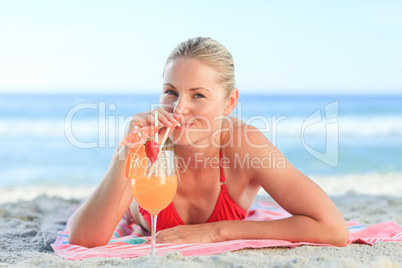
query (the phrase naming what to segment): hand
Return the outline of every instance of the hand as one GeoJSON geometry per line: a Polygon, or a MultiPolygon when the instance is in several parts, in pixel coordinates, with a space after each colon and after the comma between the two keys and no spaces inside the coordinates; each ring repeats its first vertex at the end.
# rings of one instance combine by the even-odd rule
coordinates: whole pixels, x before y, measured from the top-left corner
{"type": "Polygon", "coordinates": [[[178,120],[179,120],[181,116],[180,115],[171,113],[167,111],[161,107],[148,111],[139,113],[132,116],[130,124],[132,126],[136,125],[139,127],[155,126],[155,111],[158,111],[158,126],[161,127],[171,127],[178,124],[178,120]]]}
{"type": "Polygon", "coordinates": [[[212,223],[208,223],[192,225],[181,225],[171,228],[160,231],[156,234],[156,243],[182,243],[186,244],[199,243],[208,243],[219,242],[223,241],[219,236],[216,228],[219,222],[212,223]]]}
{"type": "Polygon", "coordinates": [[[167,127],[171,127],[170,133],[177,126],[178,126],[181,115],[171,113],[160,107],[159,108],[144,112],[139,113],[132,116],[129,126],[126,132],[126,136],[134,130],[132,129],[136,126],[139,128],[146,127],[155,126],[155,111],[158,111],[158,125],[160,128],[159,133],[160,137],[164,137],[167,127]]]}

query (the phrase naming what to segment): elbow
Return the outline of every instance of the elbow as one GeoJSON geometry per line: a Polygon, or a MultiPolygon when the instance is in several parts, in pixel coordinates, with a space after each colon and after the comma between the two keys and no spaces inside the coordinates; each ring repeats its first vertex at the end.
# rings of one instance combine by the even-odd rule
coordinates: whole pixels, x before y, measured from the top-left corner
{"type": "Polygon", "coordinates": [[[338,247],[343,247],[347,245],[348,243],[348,235],[340,234],[336,236],[331,238],[328,243],[329,244],[338,247]]]}
{"type": "Polygon", "coordinates": [[[81,239],[79,239],[81,238],[73,233],[75,232],[70,231],[68,242],[69,244],[74,245],[90,248],[90,247],[86,242],[85,244],[85,240],[81,239]]]}
{"type": "Polygon", "coordinates": [[[92,248],[94,247],[106,245],[109,241],[109,239],[106,240],[105,237],[100,236],[97,234],[101,233],[105,233],[101,231],[97,232],[95,229],[88,230],[88,228],[85,228],[85,225],[79,222],[73,217],[72,221],[71,219],[68,243],[70,244],[88,248],[92,248]]]}
{"type": "Polygon", "coordinates": [[[328,234],[329,234],[327,243],[331,245],[339,247],[343,247],[347,245],[349,240],[349,234],[348,229],[345,222],[342,223],[344,224],[340,224],[329,226],[328,229],[328,234]]]}
{"type": "Polygon", "coordinates": [[[82,241],[79,239],[71,235],[69,237],[68,243],[72,245],[75,245],[90,248],[84,243],[83,242],[85,241],[82,241]]]}
{"type": "Polygon", "coordinates": [[[347,227],[346,230],[343,231],[339,233],[333,243],[333,245],[339,247],[343,247],[347,245],[349,240],[349,233],[347,227]]]}
{"type": "Polygon", "coordinates": [[[75,245],[88,248],[92,248],[100,246],[103,246],[107,244],[101,241],[92,240],[88,239],[80,239],[73,236],[70,236],[69,239],[69,244],[75,245]]]}
{"type": "Polygon", "coordinates": [[[90,248],[107,245],[108,241],[104,241],[99,239],[99,237],[92,237],[88,236],[88,234],[85,235],[82,233],[79,234],[74,231],[77,231],[73,229],[71,230],[70,228],[70,233],[68,243],[70,244],[88,248],[90,248]]]}

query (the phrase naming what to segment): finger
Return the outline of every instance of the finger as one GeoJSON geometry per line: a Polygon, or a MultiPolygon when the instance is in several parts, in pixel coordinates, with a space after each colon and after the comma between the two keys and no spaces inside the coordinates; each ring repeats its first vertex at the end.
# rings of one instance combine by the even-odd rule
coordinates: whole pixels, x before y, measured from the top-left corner
{"type": "MultiPolygon", "coordinates": [[[[163,113],[158,113],[158,120],[161,125],[162,123],[162,126],[166,126],[169,127],[173,126],[173,124],[166,115],[162,114],[163,113]]],[[[152,117],[153,123],[155,119],[155,117],[153,114],[152,117]]]]}
{"type": "Polygon", "coordinates": [[[172,115],[178,122],[182,117],[182,115],[178,114],[172,114],[172,115]]]}
{"type": "MultiPolygon", "coordinates": [[[[174,130],[178,125],[178,123],[175,124],[171,127],[164,127],[158,130],[160,131],[158,131],[159,135],[160,139],[159,139],[158,143],[161,144],[166,134],[168,138],[169,136],[170,138],[171,133],[172,134],[174,130]],[[167,133],[165,132],[170,131],[167,133]]],[[[166,147],[165,149],[167,149],[166,147]]]]}
{"type": "Polygon", "coordinates": [[[158,143],[161,144],[163,137],[164,137],[167,130],[167,129],[168,128],[164,127],[162,128],[158,131],[160,139],[159,137],[159,139],[158,143]]]}
{"type": "Polygon", "coordinates": [[[140,128],[142,127],[146,127],[147,125],[147,124],[146,120],[142,117],[138,115],[133,115],[130,120],[129,125],[129,129],[131,129],[135,127],[136,126],[140,128]]]}
{"type": "Polygon", "coordinates": [[[131,133],[136,127],[139,128],[140,128],[147,125],[146,120],[143,118],[136,115],[133,115],[130,120],[128,124],[125,129],[125,137],[131,133]]]}
{"type": "Polygon", "coordinates": [[[168,135],[169,136],[173,133],[174,129],[174,128],[178,126],[178,124],[174,126],[175,127],[170,128],[168,135]]]}
{"type": "Polygon", "coordinates": [[[159,114],[161,114],[173,125],[177,124],[180,119],[180,116],[176,114],[170,113],[168,112],[162,108],[159,108],[155,110],[158,110],[159,114]]]}
{"type": "Polygon", "coordinates": [[[161,243],[170,243],[175,239],[176,235],[176,234],[172,232],[170,228],[168,229],[167,229],[160,231],[157,232],[155,238],[156,236],[156,242],[161,243]]]}

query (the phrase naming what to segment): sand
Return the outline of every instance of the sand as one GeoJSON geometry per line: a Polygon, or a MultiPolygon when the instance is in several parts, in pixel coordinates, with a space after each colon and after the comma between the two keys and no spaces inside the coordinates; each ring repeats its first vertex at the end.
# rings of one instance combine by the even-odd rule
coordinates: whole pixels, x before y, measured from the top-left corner
{"type": "MultiPolygon", "coordinates": [[[[172,267],[279,267],[402,267],[402,243],[390,242],[377,242],[373,246],[352,244],[346,247],[340,248],[301,246],[292,249],[286,248],[247,249],[210,256],[184,257],[179,253],[169,253],[155,260],[147,257],[143,257],[132,259],[106,258],[97,258],[80,261],[68,261],[57,256],[50,246],[56,238],[57,231],[63,229],[73,205],[82,202],[92,189],[91,187],[22,187],[16,188],[0,189],[0,268],[5,267],[108,267],[116,266],[131,267],[157,267],[161,266],[172,267]]],[[[373,224],[386,221],[395,221],[402,226],[402,197],[393,195],[383,195],[363,194],[350,191],[339,195],[330,195],[347,221],[352,220],[367,224],[373,224]]],[[[270,198],[265,196],[258,196],[259,199],[270,198]]]]}

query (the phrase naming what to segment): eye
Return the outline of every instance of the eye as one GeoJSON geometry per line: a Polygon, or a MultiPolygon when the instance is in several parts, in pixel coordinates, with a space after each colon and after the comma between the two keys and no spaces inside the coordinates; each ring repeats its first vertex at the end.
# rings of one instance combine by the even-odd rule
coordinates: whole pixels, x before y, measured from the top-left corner
{"type": "Polygon", "coordinates": [[[177,93],[175,91],[168,89],[166,91],[165,89],[165,94],[176,96],[177,96],[177,93]]]}
{"type": "Polygon", "coordinates": [[[193,96],[196,98],[205,98],[205,96],[203,94],[197,93],[193,96]]]}

